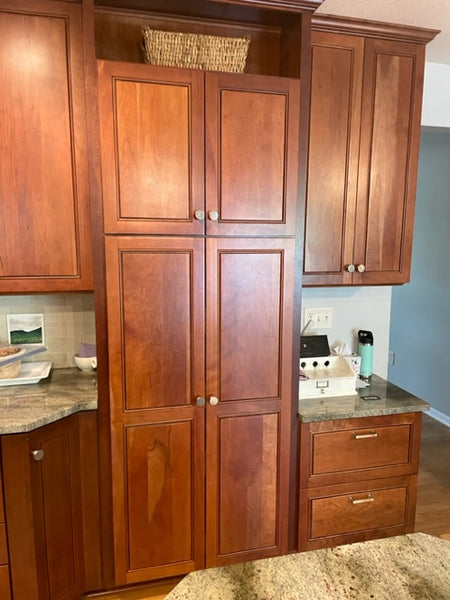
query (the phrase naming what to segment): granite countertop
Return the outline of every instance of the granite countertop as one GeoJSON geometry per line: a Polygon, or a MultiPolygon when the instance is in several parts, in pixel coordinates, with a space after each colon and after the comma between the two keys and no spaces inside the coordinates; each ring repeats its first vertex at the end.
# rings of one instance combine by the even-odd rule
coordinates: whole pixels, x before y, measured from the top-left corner
{"type": "Polygon", "coordinates": [[[357,394],[349,396],[312,398],[299,400],[299,411],[298,416],[300,421],[307,422],[360,417],[364,417],[414,412],[427,411],[431,407],[428,403],[376,375],[372,375],[369,387],[359,388],[357,394]],[[373,399],[374,395],[379,399],[373,399]]]}
{"type": "Polygon", "coordinates": [[[85,410],[95,410],[97,406],[97,376],[95,372],[82,372],[75,368],[54,369],[50,372],[49,377],[34,384],[6,386],[0,388],[0,434],[27,432],[75,413],[85,410]]]}
{"type": "Polygon", "coordinates": [[[436,537],[421,533],[413,533],[395,537],[300,553],[198,571],[189,574],[166,596],[166,600],[336,600],[342,599],[407,600],[450,600],[450,542],[436,537]]]}

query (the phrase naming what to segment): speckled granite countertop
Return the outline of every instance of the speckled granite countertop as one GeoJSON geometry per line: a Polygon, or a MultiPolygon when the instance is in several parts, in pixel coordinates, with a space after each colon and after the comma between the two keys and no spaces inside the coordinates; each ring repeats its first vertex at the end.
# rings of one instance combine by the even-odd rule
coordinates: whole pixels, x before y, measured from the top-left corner
{"type": "Polygon", "coordinates": [[[193,572],[187,576],[166,596],[166,600],[337,600],[343,599],[373,600],[450,600],[450,542],[436,537],[421,533],[414,533],[395,537],[300,553],[193,572]]]}
{"type": "Polygon", "coordinates": [[[95,372],[86,373],[73,368],[53,369],[48,377],[35,384],[7,386],[0,388],[0,434],[27,432],[75,413],[85,410],[93,410],[97,408],[97,377],[95,372]]]}
{"type": "Polygon", "coordinates": [[[358,394],[350,396],[299,399],[299,421],[308,422],[338,419],[385,415],[412,412],[427,411],[431,407],[428,403],[387,381],[373,374],[369,387],[358,389],[358,394]],[[376,396],[380,399],[364,399],[376,396]]]}

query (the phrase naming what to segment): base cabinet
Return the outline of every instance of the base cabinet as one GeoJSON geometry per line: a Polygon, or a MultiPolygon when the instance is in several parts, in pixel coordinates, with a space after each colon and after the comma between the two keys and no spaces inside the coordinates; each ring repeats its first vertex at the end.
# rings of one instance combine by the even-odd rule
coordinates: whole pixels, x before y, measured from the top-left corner
{"type": "Polygon", "coordinates": [[[396,415],[310,423],[301,423],[300,428],[300,474],[298,550],[309,550],[393,535],[399,535],[413,531],[414,525],[417,488],[417,479],[422,412],[402,415],[396,415]]]}
{"type": "Polygon", "coordinates": [[[3,600],[11,600],[10,576],[9,569],[9,559],[7,543],[5,518],[3,498],[3,479],[0,467],[0,598],[3,600]]]}
{"type": "MultiPolygon", "coordinates": [[[[35,430],[29,433],[5,435],[1,436],[2,465],[11,587],[14,600],[78,600],[89,585],[99,584],[91,579],[88,584],[85,576],[84,555],[93,557],[93,550],[83,546],[83,528],[94,530],[93,521],[88,526],[82,511],[85,504],[82,491],[81,465],[88,453],[87,448],[80,449],[80,430],[85,430],[86,423],[80,423],[79,418],[95,419],[94,415],[73,416],[35,430]]],[[[89,509],[95,514],[96,506],[91,500],[89,509]]],[[[6,581],[6,573],[0,573],[0,582],[6,581]]],[[[91,469],[95,469],[95,463],[91,462],[91,469]]],[[[9,598],[2,594],[0,598],[9,598]]]]}

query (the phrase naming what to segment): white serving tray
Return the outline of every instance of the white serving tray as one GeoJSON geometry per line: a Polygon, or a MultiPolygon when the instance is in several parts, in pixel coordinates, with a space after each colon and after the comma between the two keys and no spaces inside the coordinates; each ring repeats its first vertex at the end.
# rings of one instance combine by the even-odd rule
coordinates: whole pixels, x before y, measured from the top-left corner
{"type": "Polygon", "coordinates": [[[20,385],[37,383],[42,379],[48,377],[52,364],[49,360],[44,362],[22,362],[19,374],[16,378],[8,379],[0,379],[0,386],[20,385]]]}

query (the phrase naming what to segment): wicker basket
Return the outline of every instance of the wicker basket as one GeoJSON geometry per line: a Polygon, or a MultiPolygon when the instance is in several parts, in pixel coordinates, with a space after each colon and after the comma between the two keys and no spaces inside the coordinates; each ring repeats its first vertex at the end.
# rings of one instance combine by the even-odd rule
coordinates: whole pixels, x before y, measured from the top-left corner
{"type": "Polygon", "coordinates": [[[146,63],[158,65],[197,69],[242,73],[245,67],[250,41],[250,37],[235,38],[189,33],[171,32],[156,30],[144,25],[143,30],[143,38],[144,59],[146,63]]]}

